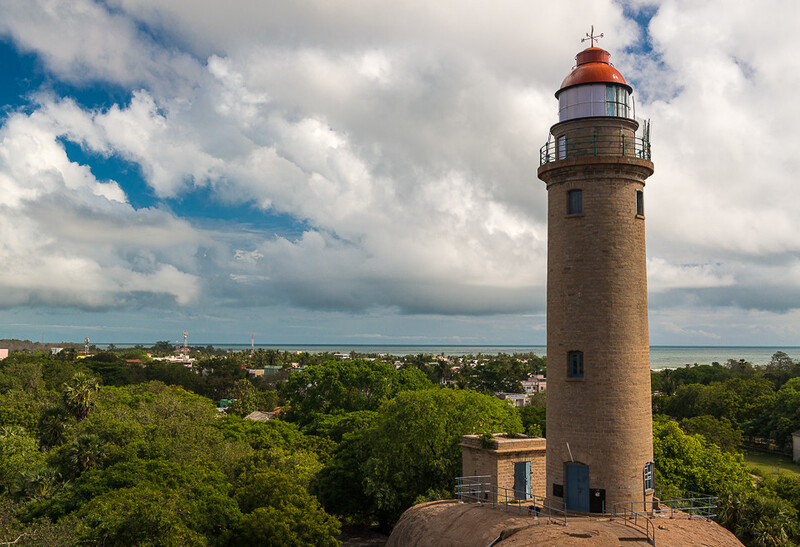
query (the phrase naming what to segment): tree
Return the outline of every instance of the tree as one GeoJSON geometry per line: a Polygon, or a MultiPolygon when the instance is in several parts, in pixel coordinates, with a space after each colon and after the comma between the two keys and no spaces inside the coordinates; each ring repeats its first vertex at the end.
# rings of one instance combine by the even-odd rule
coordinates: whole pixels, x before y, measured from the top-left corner
{"type": "Polygon", "coordinates": [[[544,406],[537,406],[530,404],[517,409],[520,416],[525,434],[534,437],[544,437],[546,434],[546,410],[544,406]]]}
{"type": "Polygon", "coordinates": [[[314,420],[303,428],[303,431],[308,434],[327,438],[337,443],[341,443],[343,438],[346,434],[369,428],[376,420],[379,414],[375,411],[371,411],[366,410],[340,414],[325,414],[317,415],[314,420]]]}
{"type": "Polygon", "coordinates": [[[243,545],[257,545],[267,547],[304,547],[310,545],[322,547],[335,547],[342,544],[334,538],[340,531],[339,521],[323,511],[314,497],[307,494],[295,495],[296,503],[258,507],[243,517],[235,538],[236,544],[243,545]]]}
{"type": "Polygon", "coordinates": [[[743,359],[738,360],[732,359],[728,359],[725,366],[729,370],[734,374],[743,375],[753,375],[755,372],[755,370],[751,363],[748,362],[743,359]]]}
{"type": "Polygon", "coordinates": [[[226,413],[244,417],[257,410],[267,412],[273,410],[277,403],[277,393],[273,390],[257,390],[249,379],[240,379],[235,382],[229,393],[229,397],[235,401],[227,407],[226,413]]]}
{"type": "Polygon", "coordinates": [[[144,485],[112,490],[93,499],[80,510],[79,515],[83,521],[78,531],[79,536],[83,542],[107,545],[173,545],[200,546],[207,545],[207,541],[202,535],[188,527],[180,516],[188,512],[189,508],[175,491],[167,491],[144,485]]]}
{"type": "Polygon", "coordinates": [[[699,434],[703,436],[707,442],[717,445],[726,452],[734,453],[739,445],[742,443],[742,432],[732,426],[731,422],[727,418],[717,419],[711,416],[703,415],[682,420],[680,424],[682,429],[688,434],[699,434]]]}
{"type": "Polygon", "coordinates": [[[773,406],[770,413],[768,426],[770,431],[771,436],[780,447],[789,450],[792,441],[791,434],[798,429],[800,429],[800,378],[792,378],[779,389],[776,395],[773,406]]]}
{"type": "Polygon", "coordinates": [[[88,434],[84,433],[76,437],[69,445],[65,447],[65,454],[68,465],[66,467],[72,470],[76,475],[99,467],[106,452],[106,447],[104,442],[95,434],[88,434]]]}
{"type": "Polygon", "coordinates": [[[316,498],[308,493],[307,488],[322,466],[313,452],[297,448],[290,450],[274,446],[254,453],[243,465],[243,469],[238,478],[235,497],[241,510],[245,513],[234,543],[245,545],[315,545],[335,547],[340,543],[333,538],[339,533],[340,526],[339,521],[324,511],[316,498]]]}
{"type": "Polygon", "coordinates": [[[654,438],[653,451],[658,483],[675,487],[681,490],[698,492],[715,495],[732,488],[747,487],[751,482],[742,455],[723,452],[719,447],[709,443],[700,435],[686,435],[674,421],[654,420],[653,427],[654,438]]]}
{"type": "Polygon", "coordinates": [[[398,371],[393,365],[377,361],[349,360],[345,361],[330,361],[320,365],[313,365],[291,375],[281,390],[282,396],[290,401],[291,409],[288,418],[303,424],[310,422],[317,413],[351,412],[362,410],[374,410],[401,391],[427,388],[432,385],[419,370],[409,368],[398,371]]]}
{"type": "Polygon", "coordinates": [[[432,490],[453,492],[455,477],[461,473],[461,439],[464,434],[521,431],[521,423],[518,415],[504,402],[494,397],[465,390],[430,389],[402,392],[380,407],[377,419],[373,427],[345,435],[343,441],[319,478],[318,494],[325,507],[335,512],[373,516],[386,528],[392,525],[404,510],[413,504],[416,498],[432,490]],[[353,492],[351,499],[344,499],[340,492],[353,492]],[[366,504],[359,508],[353,506],[353,501],[366,504]]]}
{"type": "Polygon", "coordinates": [[[730,530],[747,546],[759,547],[794,546],[797,538],[796,510],[786,501],[767,490],[756,490],[751,487],[742,485],[729,488],[722,492],[718,501],[718,513],[716,520],[725,527],[730,530]]]}
{"type": "Polygon", "coordinates": [[[65,487],[65,483],[60,473],[55,468],[45,465],[39,467],[26,470],[21,473],[15,485],[14,494],[16,498],[23,498],[29,501],[40,502],[51,498],[58,493],[65,487]]]}
{"type": "Polygon", "coordinates": [[[63,402],[72,415],[79,419],[87,418],[92,406],[94,393],[99,390],[99,384],[96,379],[84,373],[80,372],[74,375],[69,383],[65,384],[63,391],[63,402]]]}
{"type": "Polygon", "coordinates": [[[171,342],[167,341],[157,341],[152,348],[152,353],[160,355],[171,355],[174,351],[174,346],[171,342]]]}
{"type": "Polygon", "coordinates": [[[23,428],[16,426],[0,428],[0,492],[9,491],[13,488],[13,483],[24,473],[40,466],[44,463],[45,455],[41,452],[35,439],[27,434],[23,428]]]}
{"type": "Polygon", "coordinates": [[[793,368],[795,363],[784,351],[777,351],[772,356],[770,361],[766,366],[766,370],[771,372],[773,371],[777,371],[789,373],[793,368]]]}
{"type": "MultiPolygon", "coordinates": [[[[226,397],[231,388],[237,380],[246,379],[248,375],[246,363],[241,353],[237,353],[219,357],[204,358],[195,363],[195,369],[204,380],[203,384],[198,386],[198,393],[215,400],[226,397]]],[[[192,374],[197,378],[197,374],[192,374]]]]}
{"type": "Polygon", "coordinates": [[[485,362],[480,362],[474,366],[462,368],[457,381],[459,387],[486,393],[505,392],[518,393],[522,391],[521,382],[527,379],[535,366],[529,367],[516,358],[502,353],[485,362]]]}
{"type": "Polygon", "coordinates": [[[78,544],[75,532],[77,525],[77,519],[71,517],[65,518],[57,523],[52,523],[48,518],[28,523],[24,523],[17,518],[21,507],[5,496],[0,496],[0,543],[3,547],[18,546],[29,546],[38,545],[50,547],[72,547],[78,544]]]}

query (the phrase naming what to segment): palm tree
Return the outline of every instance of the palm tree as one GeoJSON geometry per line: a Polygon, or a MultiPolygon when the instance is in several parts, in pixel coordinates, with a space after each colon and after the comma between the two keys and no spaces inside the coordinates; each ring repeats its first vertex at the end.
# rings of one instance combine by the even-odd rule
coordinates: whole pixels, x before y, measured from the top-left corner
{"type": "Polygon", "coordinates": [[[67,460],[71,465],[77,474],[99,467],[100,463],[105,455],[106,445],[97,435],[84,433],[76,437],[68,447],[66,452],[67,460]]]}
{"type": "Polygon", "coordinates": [[[66,421],[70,419],[63,408],[59,406],[44,411],[38,422],[38,427],[40,434],[40,443],[45,447],[53,447],[62,443],[66,426],[66,421]]]}
{"type": "Polygon", "coordinates": [[[60,474],[52,467],[45,466],[25,471],[19,476],[16,484],[15,493],[17,497],[24,497],[33,501],[41,501],[52,498],[65,484],[60,474]]]}
{"type": "Polygon", "coordinates": [[[93,403],[93,394],[99,390],[99,385],[98,380],[82,372],[77,372],[69,382],[64,385],[63,393],[64,403],[67,408],[76,418],[81,419],[87,417],[93,403]]]}

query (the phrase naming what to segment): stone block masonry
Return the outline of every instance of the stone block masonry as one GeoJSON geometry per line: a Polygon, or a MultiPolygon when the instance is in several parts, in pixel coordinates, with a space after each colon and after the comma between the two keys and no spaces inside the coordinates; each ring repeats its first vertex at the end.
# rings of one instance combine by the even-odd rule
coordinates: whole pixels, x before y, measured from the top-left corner
{"type": "Polygon", "coordinates": [[[466,477],[475,476],[489,476],[493,478],[481,480],[494,484],[498,488],[504,488],[511,492],[514,487],[514,463],[531,462],[530,475],[531,494],[537,496],[544,497],[546,489],[545,477],[546,473],[546,440],[542,438],[535,438],[523,437],[509,438],[502,434],[495,434],[495,448],[482,448],[480,436],[474,435],[467,435],[462,438],[462,475],[466,477]]]}

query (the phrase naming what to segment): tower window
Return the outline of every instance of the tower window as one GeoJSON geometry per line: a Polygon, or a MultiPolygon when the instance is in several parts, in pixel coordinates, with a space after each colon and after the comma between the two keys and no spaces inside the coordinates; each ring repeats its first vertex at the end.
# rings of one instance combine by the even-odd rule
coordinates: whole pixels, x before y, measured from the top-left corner
{"type": "Polygon", "coordinates": [[[643,191],[637,189],[636,194],[636,212],[637,216],[644,217],[644,208],[643,191]]]}
{"type": "Polygon", "coordinates": [[[646,491],[654,489],[654,462],[651,461],[646,463],[643,470],[643,474],[644,490],[646,491]]]}
{"type": "Polygon", "coordinates": [[[582,190],[569,190],[568,193],[568,214],[582,214],[582,190]]]}
{"type": "Polygon", "coordinates": [[[584,378],[583,356],[583,352],[579,351],[570,351],[568,354],[568,377],[573,378],[584,378]]]}

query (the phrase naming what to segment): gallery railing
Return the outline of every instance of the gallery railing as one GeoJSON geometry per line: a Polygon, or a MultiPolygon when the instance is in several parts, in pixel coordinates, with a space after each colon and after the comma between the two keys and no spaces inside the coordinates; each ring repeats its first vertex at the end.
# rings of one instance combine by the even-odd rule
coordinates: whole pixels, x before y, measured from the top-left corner
{"type": "Polygon", "coordinates": [[[555,140],[550,140],[540,148],[540,166],[551,162],[579,157],[608,156],[627,156],[647,160],[651,160],[651,150],[649,138],[644,136],[616,135],[594,135],[583,137],[565,137],[555,140]]]}

